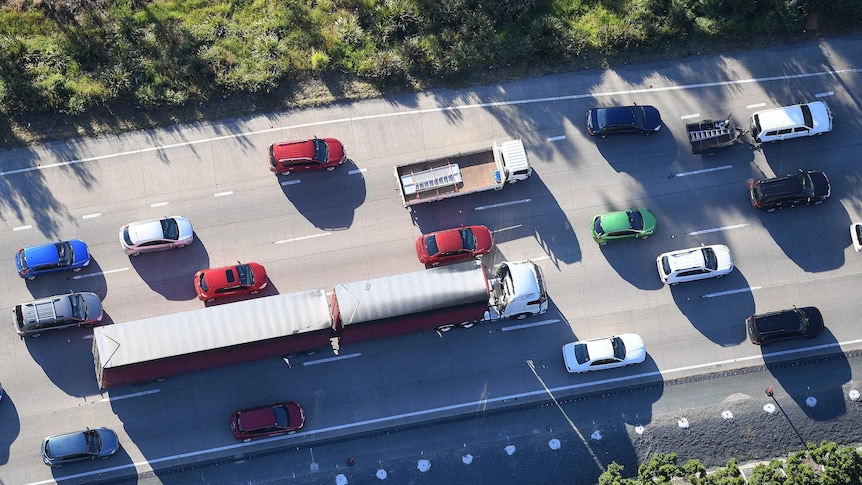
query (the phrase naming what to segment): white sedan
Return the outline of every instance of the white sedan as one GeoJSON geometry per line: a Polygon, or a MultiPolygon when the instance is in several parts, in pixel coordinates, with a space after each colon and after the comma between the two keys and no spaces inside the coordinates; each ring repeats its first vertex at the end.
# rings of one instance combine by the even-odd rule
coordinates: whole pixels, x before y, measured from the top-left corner
{"type": "Polygon", "coordinates": [[[612,336],[570,343],[563,346],[563,356],[567,370],[571,373],[583,373],[595,370],[601,370],[637,364],[643,362],[647,356],[642,338],[636,334],[622,334],[620,335],[612,336]]]}
{"type": "Polygon", "coordinates": [[[125,225],[120,229],[119,236],[121,246],[127,255],[136,256],[142,253],[153,252],[176,248],[180,248],[190,245],[193,241],[194,237],[192,225],[188,219],[178,216],[173,216],[160,219],[135,222],[125,225]]]}

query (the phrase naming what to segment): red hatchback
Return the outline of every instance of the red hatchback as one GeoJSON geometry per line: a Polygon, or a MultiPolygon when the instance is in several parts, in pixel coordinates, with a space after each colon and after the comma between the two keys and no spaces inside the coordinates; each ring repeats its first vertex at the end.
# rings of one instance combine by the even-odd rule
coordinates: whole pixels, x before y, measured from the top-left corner
{"type": "Polygon", "coordinates": [[[245,264],[241,263],[235,266],[231,266],[201,270],[194,275],[194,285],[199,299],[210,302],[218,298],[250,294],[256,294],[267,286],[268,280],[265,268],[258,263],[250,262],[245,264]]]}
{"type": "Polygon", "coordinates": [[[427,266],[434,266],[462,261],[489,253],[493,244],[491,233],[487,227],[479,225],[444,230],[424,235],[416,239],[416,249],[419,260],[427,266]]]}
{"type": "Polygon", "coordinates": [[[303,427],[305,422],[305,413],[299,404],[295,402],[285,402],[272,405],[268,405],[234,412],[231,418],[231,427],[235,437],[239,440],[248,441],[253,438],[264,437],[288,433],[294,433],[303,427]]]}
{"type": "Polygon", "coordinates": [[[287,174],[298,171],[322,170],[333,171],[347,160],[345,148],[341,142],[333,138],[315,138],[307,141],[293,141],[273,144],[269,148],[269,158],[270,170],[277,174],[287,174]]]}

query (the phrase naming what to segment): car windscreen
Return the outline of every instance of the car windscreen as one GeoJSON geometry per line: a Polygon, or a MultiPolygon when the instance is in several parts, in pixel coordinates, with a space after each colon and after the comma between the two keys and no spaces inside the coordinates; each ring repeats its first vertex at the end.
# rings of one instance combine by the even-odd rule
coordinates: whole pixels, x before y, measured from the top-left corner
{"type": "Polygon", "coordinates": [[[702,249],[705,267],[711,270],[717,270],[717,258],[715,253],[713,249],[709,247],[706,247],[702,249]]]}
{"type": "Polygon", "coordinates": [[[74,294],[69,296],[70,303],[72,308],[72,316],[74,320],[82,321],[86,319],[87,315],[87,306],[85,301],[82,295],[74,294]]]}
{"type": "Polygon", "coordinates": [[[813,118],[810,109],[808,105],[801,105],[800,107],[803,115],[804,125],[809,128],[813,128],[813,118]]]}
{"type": "Polygon", "coordinates": [[[254,274],[250,266],[246,264],[236,266],[236,270],[239,277],[239,283],[244,286],[252,286],[254,283],[254,274]]]}
{"type": "Polygon", "coordinates": [[[574,344],[574,350],[575,358],[579,364],[583,364],[589,361],[589,355],[587,345],[583,344],[574,344]]]}
{"type": "Polygon", "coordinates": [[[176,220],[172,218],[167,219],[163,219],[159,222],[161,222],[162,230],[165,238],[170,240],[175,241],[179,239],[179,229],[176,220]]]}
{"type": "Polygon", "coordinates": [[[462,242],[462,247],[467,250],[475,250],[477,244],[475,235],[471,229],[466,228],[460,230],[460,234],[462,242]]]}
{"type": "Polygon", "coordinates": [[[315,153],[315,159],[323,163],[328,162],[329,158],[329,149],[327,145],[324,140],[318,139],[314,139],[315,153]]]}
{"type": "Polygon", "coordinates": [[[644,226],[642,214],[637,211],[630,211],[627,213],[629,221],[630,228],[636,230],[642,230],[644,226]]]}
{"type": "Polygon", "coordinates": [[[58,253],[58,263],[61,265],[72,265],[74,258],[73,251],[71,245],[67,242],[60,242],[55,245],[58,253]]]}

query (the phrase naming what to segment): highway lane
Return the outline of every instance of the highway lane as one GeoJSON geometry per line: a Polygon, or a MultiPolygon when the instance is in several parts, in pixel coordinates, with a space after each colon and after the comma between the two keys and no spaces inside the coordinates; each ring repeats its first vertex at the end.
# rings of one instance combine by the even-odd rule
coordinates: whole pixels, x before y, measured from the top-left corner
{"type": "MultiPolygon", "coordinates": [[[[197,268],[255,259],[268,267],[275,291],[284,292],[420,269],[411,243],[420,232],[467,223],[485,223],[494,230],[498,245],[486,263],[540,257],[555,310],[533,320],[556,319],[560,322],[502,333],[503,322],[440,337],[431,332],[341,350],[360,357],[310,366],[265,362],[172,379],[165,383],[98,392],[93,377],[86,330],[73,331],[22,342],[12,333],[0,339],[0,351],[11,365],[0,371],[14,408],[4,402],[3,419],[11,430],[0,475],[16,482],[52,476],[35,452],[42,437],[70,426],[110,425],[122,432],[125,456],[117,456],[110,464],[150,460],[233,442],[225,423],[231,410],[290,394],[308,406],[311,428],[536,390],[538,382],[524,362],[531,359],[549,374],[543,377],[553,386],[594,379],[565,374],[558,349],[567,341],[625,331],[641,332],[649,350],[648,371],[759,356],[760,350],[746,342],[741,320],[751,313],[802,304],[821,307],[830,332],[815,343],[851,341],[860,337],[853,324],[852,283],[861,269],[847,237],[847,225],[859,217],[854,132],[859,77],[855,72],[680,89],[676,86],[730,77],[726,71],[709,79],[688,74],[706,60],[689,63],[630,68],[598,80],[594,72],[554,76],[466,93],[431,93],[400,106],[378,101],[214,125],[36,147],[4,153],[1,239],[9,249],[58,237],[87,239],[95,258],[93,267],[78,275],[43,278],[27,285],[15,275],[11,249],[4,253],[1,301],[9,307],[29,298],[76,289],[99,292],[111,321],[117,322],[202,307],[191,291],[191,276],[197,268]],[[430,205],[409,213],[398,202],[391,165],[410,159],[483,146],[515,134],[523,135],[536,170],[535,179],[502,190],[430,205]],[[710,158],[691,157],[684,139],[684,115],[718,116],[732,110],[742,123],[755,103],[785,104],[828,91],[837,126],[831,135],[756,149],[742,145],[710,158]],[[755,175],[793,171],[799,166],[826,169],[833,183],[833,199],[823,206],[765,215],[751,210],[746,199],[746,180],[755,175]],[[584,133],[583,112],[597,102],[579,93],[614,93],[614,102],[653,103],[661,108],[667,128],[652,138],[593,140],[584,133]],[[273,141],[316,135],[342,138],[354,163],[335,172],[276,178],[265,169],[265,147],[273,141]],[[739,268],[727,278],[668,289],[660,286],[653,261],[660,252],[704,243],[728,243],[739,268]],[[122,223],[163,214],[182,214],[194,222],[198,243],[186,249],[128,259],[117,247],[117,230],[122,223]],[[632,206],[648,206],[659,215],[659,231],[652,239],[598,247],[590,240],[588,223],[594,213],[632,206]],[[105,157],[61,167],[8,174],[36,157],[45,162],[105,157]],[[470,99],[489,104],[452,111],[442,106],[468,103],[470,99]],[[160,392],[109,402],[101,399],[155,390],[160,392]]],[[[800,67],[725,61],[739,79],[799,72],[800,67]]],[[[805,61],[804,73],[823,63],[805,61]]]]}

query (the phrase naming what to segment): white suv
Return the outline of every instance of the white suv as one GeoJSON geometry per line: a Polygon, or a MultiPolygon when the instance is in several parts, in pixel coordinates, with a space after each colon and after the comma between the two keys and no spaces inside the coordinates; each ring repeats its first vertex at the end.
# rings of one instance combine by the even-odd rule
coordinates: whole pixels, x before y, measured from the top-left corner
{"type": "Polygon", "coordinates": [[[764,143],[809,136],[821,135],[832,130],[833,120],[832,112],[822,100],[808,103],[760,111],[753,114],[751,118],[751,135],[757,143],[764,143]]]}
{"type": "Polygon", "coordinates": [[[734,268],[730,250],[726,245],[715,245],[705,246],[679,250],[661,254],[656,260],[659,276],[664,283],[674,285],[678,283],[723,276],[731,272],[734,268]]]}

